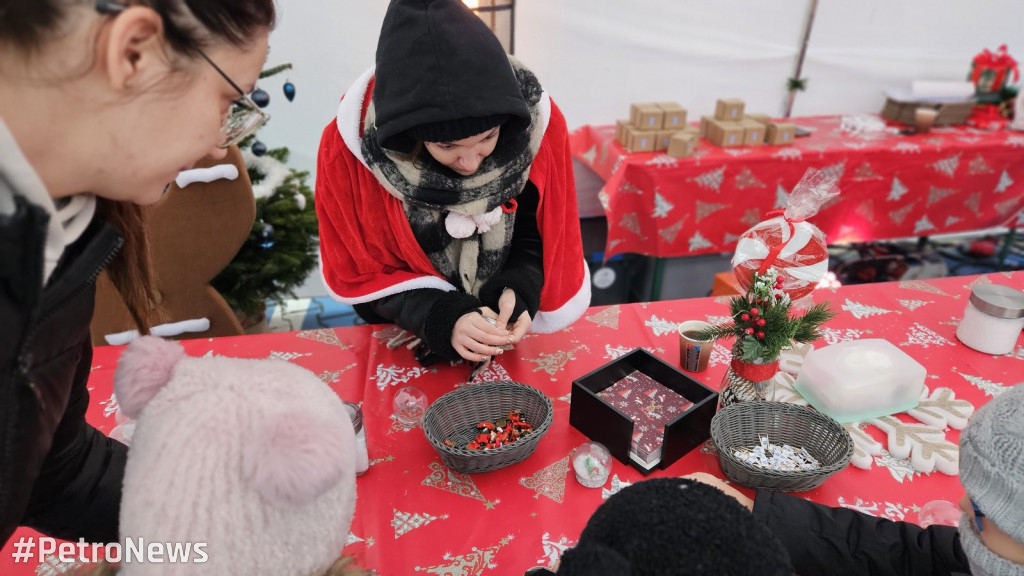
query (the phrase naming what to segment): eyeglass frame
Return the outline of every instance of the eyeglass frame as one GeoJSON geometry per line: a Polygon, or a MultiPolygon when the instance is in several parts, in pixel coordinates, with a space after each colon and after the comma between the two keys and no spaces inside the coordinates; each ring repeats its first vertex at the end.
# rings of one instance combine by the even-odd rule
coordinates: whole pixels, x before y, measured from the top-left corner
{"type": "MultiPolygon", "coordinates": [[[[240,97],[232,102],[233,108],[223,122],[221,129],[225,137],[225,141],[216,145],[218,148],[225,149],[237,144],[255,132],[269,121],[270,116],[261,109],[241,87],[228,76],[199,46],[194,46],[197,52],[229,85],[237,91],[240,97]],[[244,115],[255,115],[256,119],[245,121],[245,128],[233,136],[228,133],[228,127],[231,123],[232,117],[238,117],[244,115]]],[[[95,8],[100,14],[109,15],[116,15],[124,10],[129,6],[114,0],[95,0],[95,8]]]]}
{"type": "Polygon", "coordinates": [[[986,517],[984,513],[980,509],[973,499],[969,498],[971,504],[974,512],[974,515],[978,532],[981,533],[983,530],[982,518],[986,517]]]}

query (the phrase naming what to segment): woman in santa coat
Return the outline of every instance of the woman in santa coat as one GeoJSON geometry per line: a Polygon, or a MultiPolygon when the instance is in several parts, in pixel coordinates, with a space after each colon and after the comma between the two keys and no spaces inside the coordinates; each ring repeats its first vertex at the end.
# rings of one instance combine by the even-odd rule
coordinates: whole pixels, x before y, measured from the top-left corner
{"type": "Polygon", "coordinates": [[[450,360],[485,361],[521,340],[528,331],[553,332],[572,324],[589,305],[589,275],[583,255],[566,123],[531,71],[505,54],[499,42],[476,15],[457,0],[393,0],[386,13],[379,38],[375,66],[363,74],[343,97],[336,119],[325,128],[319,150],[316,189],[322,271],[326,285],[336,299],[352,305],[366,322],[392,322],[419,337],[434,355],[450,360]]]}

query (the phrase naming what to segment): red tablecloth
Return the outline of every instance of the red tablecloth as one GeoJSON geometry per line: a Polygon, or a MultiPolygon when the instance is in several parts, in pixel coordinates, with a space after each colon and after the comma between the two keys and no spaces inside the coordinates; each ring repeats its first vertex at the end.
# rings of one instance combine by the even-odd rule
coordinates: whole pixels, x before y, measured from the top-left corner
{"type": "Polygon", "coordinates": [[[694,157],[677,159],[660,152],[628,153],[614,139],[614,126],[582,126],[570,135],[573,154],[606,181],[599,195],[608,220],[607,256],[628,252],[663,257],[733,251],[738,237],[772,210],[782,208],[787,194],[810,167],[839,174],[841,194],[810,220],[826,234],[829,244],[924,236],[1024,223],[1024,134],[1009,131],[987,132],[963,126],[935,128],[927,135],[852,136],[840,131],[840,116],[796,118],[795,123],[816,129],[811,136],[797,139],[794,145],[721,148],[702,138],[694,157]]]}
{"type": "MultiPolygon", "coordinates": [[[[469,372],[465,366],[418,367],[408,349],[389,350],[384,346],[394,327],[368,326],[184,342],[189,353],[259,358],[280,357],[309,369],[331,385],[343,399],[363,403],[372,468],[358,480],[358,503],[347,552],[385,576],[425,573],[469,575],[520,574],[529,567],[551,564],[561,549],[574,544],[589,515],[617,486],[643,478],[634,468],[615,461],[611,479],[599,490],[578,485],[568,463],[569,451],[587,438],[568,424],[571,381],[639,346],[678,365],[677,323],[694,318],[716,322],[728,314],[727,299],[720,297],[591,308],[580,321],[560,333],[528,336],[516,350],[502,356],[483,376],[487,379],[512,379],[538,387],[551,398],[555,409],[553,424],[533,455],[521,463],[489,473],[462,476],[446,469],[419,429],[403,430],[391,417],[393,392],[407,383],[421,387],[432,400],[462,384],[469,372]]],[[[827,324],[821,345],[865,337],[889,339],[926,367],[928,388],[948,387],[977,407],[1002,390],[1024,379],[1024,339],[1018,339],[1014,354],[996,357],[967,349],[953,335],[973,283],[992,282],[1024,289],[1024,272],[933,280],[854,286],[813,292],[815,301],[829,300],[840,315],[827,324]]],[[[906,462],[882,456],[867,470],[849,467],[804,496],[827,504],[853,507],[872,514],[916,522],[920,507],[936,498],[954,502],[962,495],[955,476],[913,473],[906,462]]],[[[92,400],[87,419],[107,432],[115,425],[110,386],[121,347],[98,347],[91,378],[92,400]]],[[[679,475],[702,470],[722,477],[717,458],[705,447],[694,450],[658,475],[679,475]]],[[[22,528],[0,553],[0,574],[32,574],[38,562],[15,564],[11,557],[20,537],[34,538],[36,533],[22,528]]],[[[695,377],[718,389],[729,359],[728,343],[718,343],[706,370],[695,377]]],[[[960,433],[949,429],[945,437],[955,444],[960,433]]],[[[867,433],[881,439],[880,431],[869,426],[867,433]]],[[[55,568],[43,566],[41,574],[56,574],[55,568]]]]}

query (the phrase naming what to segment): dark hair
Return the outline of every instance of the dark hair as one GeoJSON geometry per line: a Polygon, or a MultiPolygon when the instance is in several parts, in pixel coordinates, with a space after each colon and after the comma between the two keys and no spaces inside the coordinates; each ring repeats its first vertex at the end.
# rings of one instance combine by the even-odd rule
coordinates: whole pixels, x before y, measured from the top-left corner
{"type": "MultiPolygon", "coordinates": [[[[276,17],[274,0],[121,0],[120,4],[149,6],[160,15],[164,25],[164,35],[170,48],[179,53],[197,57],[198,49],[219,40],[235,46],[244,46],[255,33],[273,27],[276,17]]],[[[98,198],[98,213],[123,234],[124,242],[122,249],[107,267],[108,274],[141,332],[148,332],[152,321],[161,319],[157,306],[159,298],[154,289],[155,282],[151,271],[149,246],[141,208],[137,205],[98,198]]],[[[35,52],[44,46],[50,37],[61,34],[68,10],[78,4],[91,3],[96,0],[3,0],[0,4],[0,45],[35,52]]]]}
{"type": "MultiPolygon", "coordinates": [[[[122,0],[121,4],[149,6],[160,15],[164,23],[164,34],[171,48],[185,54],[196,55],[196,49],[205,45],[212,39],[219,39],[236,46],[245,45],[250,37],[261,28],[273,28],[276,19],[275,0],[122,0]]],[[[75,5],[95,0],[4,0],[0,5],[0,43],[33,51],[44,45],[48,36],[59,32],[67,10],[75,5]]]]}

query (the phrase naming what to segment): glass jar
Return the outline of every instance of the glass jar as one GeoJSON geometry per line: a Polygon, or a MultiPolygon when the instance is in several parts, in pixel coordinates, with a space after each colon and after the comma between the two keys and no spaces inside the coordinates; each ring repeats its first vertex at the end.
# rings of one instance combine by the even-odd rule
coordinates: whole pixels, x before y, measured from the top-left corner
{"type": "Polygon", "coordinates": [[[772,362],[760,364],[742,361],[734,358],[722,381],[719,398],[719,407],[723,408],[734,403],[749,401],[770,401],[774,399],[775,391],[774,376],[779,370],[779,363],[777,359],[772,362]]]}
{"type": "Polygon", "coordinates": [[[368,452],[365,429],[363,423],[363,417],[361,409],[358,405],[350,402],[343,402],[350,416],[354,429],[356,445],[356,475],[359,476],[366,472],[369,466],[368,452]]]}
{"type": "Polygon", "coordinates": [[[967,346],[978,351],[995,355],[1003,355],[1012,352],[1024,324],[1024,292],[1005,286],[993,284],[982,284],[974,287],[965,309],[964,315],[957,328],[956,337],[967,346]]]}

